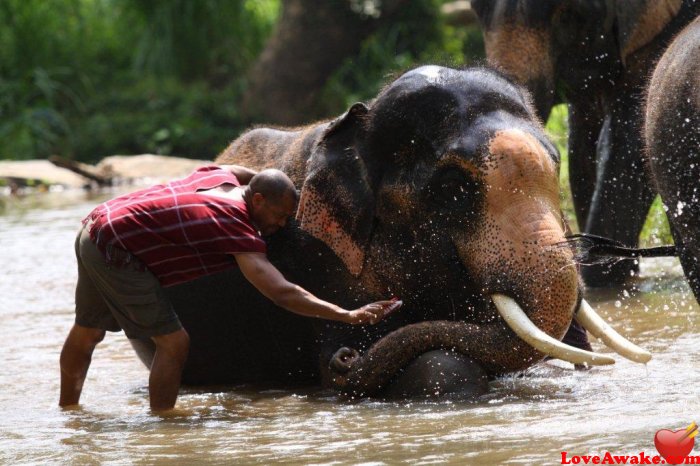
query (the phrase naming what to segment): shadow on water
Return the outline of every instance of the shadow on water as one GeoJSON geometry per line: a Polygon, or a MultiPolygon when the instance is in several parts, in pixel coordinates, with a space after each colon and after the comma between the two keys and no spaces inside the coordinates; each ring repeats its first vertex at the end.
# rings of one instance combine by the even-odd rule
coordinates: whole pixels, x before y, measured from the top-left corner
{"type": "MultiPolygon", "coordinates": [[[[0,242],[1,252],[0,307],[0,388],[0,463],[121,464],[170,464],[174,463],[389,464],[404,462],[415,464],[560,464],[562,450],[574,454],[656,454],[653,439],[657,429],[681,429],[697,418],[700,406],[696,388],[700,386],[699,309],[683,278],[677,262],[656,259],[642,262],[642,273],[628,289],[588,290],[587,299],[614,328],[654,354],[646,367],[615,356],[616,365],[575,372],[569,364],[556,361],[539,364],[525,372],[491,381],[490,392],[472,403],[451,401],[384,402],[375,400],[345,401],[325,390],[260,390],[247,386],[230,387],[184,388],[178,406],[179,411],[163,417],[149,413],[146,387],[148,375],[122,334],[110,334],[98,348],[86,383],[81,409],[61,411],[56,405],[58,389],[58,353],[73,318],[73,292],[76,275],[72,244],[81,218],[105,196],[87,199],[84,194],[50,193],[43,200],[11,200],[0,212],[0,242]]],[[[610,352],[594,340],[596,351],[610,352]]]]}

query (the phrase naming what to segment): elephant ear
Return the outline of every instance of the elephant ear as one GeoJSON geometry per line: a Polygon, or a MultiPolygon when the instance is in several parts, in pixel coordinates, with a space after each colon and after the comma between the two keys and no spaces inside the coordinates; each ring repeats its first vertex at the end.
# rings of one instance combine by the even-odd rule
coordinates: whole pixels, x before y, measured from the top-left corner
{"type": "Polygon", "coordinates": [[[626,63],[628,57],[635,52],[652,41],[678,13],[682,5],[682,0],[617,0],[615,8],[618,29],[617,34],[622,63],[626,63]]]}
{"type": "Polygon", "coordinates": [[[307,176],[302,187],[297,216],[301,229],[328,245],[341,260],[353,276],[358,276],[362,270],[367,246],[372,232],[374,213],[374,196],[367,167],[358,146],[362,131],[362,120],[369,110],[363,103],[356,103],[343,115],[329,124],[312,151],[307,167],[307,176]]]}

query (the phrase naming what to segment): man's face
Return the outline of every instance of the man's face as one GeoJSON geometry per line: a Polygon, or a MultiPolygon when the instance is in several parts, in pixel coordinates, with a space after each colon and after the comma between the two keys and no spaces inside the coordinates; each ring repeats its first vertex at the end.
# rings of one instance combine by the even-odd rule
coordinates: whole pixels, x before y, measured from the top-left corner
{"type": "Polygon", "coordinates": [[[286,195],[276,202],[273,200],[266,198],[261,193],[256,193],[253,197],[253,205],[251,211],[251,217],[255,225],[259,230],[262,235],[270,235],[286,225],[287,219],[295,213],[296,207],[295,199],[290,195],[286,195]]]}

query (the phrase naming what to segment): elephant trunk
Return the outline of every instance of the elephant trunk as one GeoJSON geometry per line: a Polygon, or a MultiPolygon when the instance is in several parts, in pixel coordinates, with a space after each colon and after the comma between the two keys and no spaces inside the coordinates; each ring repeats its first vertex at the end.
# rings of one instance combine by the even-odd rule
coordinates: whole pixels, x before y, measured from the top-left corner
{"type": "MultiPolygon", "coordinates": [[[[595,365],[607,365],[616,363],[613,358],[572,347],[553,338],[535,326],[516,302],[507,296],[495,294],[491,297],[503,321],[480,325],[463,322],[440,321],[424,322],[402,327],[379,340],[363,355],[351,348],[340,348],[330,361],[333,385],[347,394],[360,397],[375,395],[383,389],[398,372],[420,354],[437,349],[447,349],[466,355],[475,360],[489,373],[493,375],[524,369],[546,355],[576,364],[595,365]],[[511,330],[517,334],[519,338],[514,338],[511,330]]],[[[584,327],[621,355],[636,362],[646,363],[652,356],[620,335],[602,321],[584,299],[577,317],[584,327]]]]}
{"type": "MultiPolygon", "coordinates": [[[[330,363],[333,384],[338,389],[349,395],[361,397],[377,395],[399,371],[419,355],[432,350],[441,349],[451,350],[465,355],[474,360],[484,368],[487,373],[494,375],[525,369],[542,358],[546,354],[566,359],[576,363],[595,365],[615,363],[613,359],[564,345],[540,331],[531,336],[533,325],[531,321],[524,331],[515,330],[522,338],[517,338],[509,326],[522,327],[522,322],[513,324],[511,319],[498,320],[486,324],[446,321],[423,322],[405,326],[387,335],[376,342],[362,355],[354,349],[342,348],[336,352],[330,363]]],[[[497,307],[503,307],[500,301],[510,299],[495,294],[494,301],[497,307]]],[[[516,320],[529,320],[521,310],[516,320]]]]}
{"type": "Polygon", "coordinates": [[[407,325],[387,335],[376,342],[362,355],[353,349],[341,348],[333,357],[330,364],[333,385],[345,394],[359,397],[372,396],[379,393],[399,371],[419,355],[431,350],[443,348],[456,351],[477,360],[483,366],[495,371],[500,366],[494,354],[477,354],[486,347],[484,340],[495,339],[503,341],[499,334],[509,331],[505,326],[497,324],[482,326],[465,322],[431,321],[407,325]]]}

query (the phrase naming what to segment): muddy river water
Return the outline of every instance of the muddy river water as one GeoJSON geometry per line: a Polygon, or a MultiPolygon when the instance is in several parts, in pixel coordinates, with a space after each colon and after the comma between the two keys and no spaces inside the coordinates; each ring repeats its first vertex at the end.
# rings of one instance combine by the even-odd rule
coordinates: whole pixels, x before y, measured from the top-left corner
{"type": "MultiPolygon", "coordinates": [[[[76,273],[73,243],[80,219],[100,200],[81,194],[54,193],[22,199],[0,199],[0,440],[0,464],[369,464],[560,464],[564,451],[567,455],[644,454],[655,455],[654,436],[659,429],[678,429],[700,419],[700,310],[683,279],[678,263],[669,259],[642,262],[642,273],[632,288],[587,292],[588,301],[619,331],[654,354],[648,365],[635,364],[616,356],[617,364],[584,372],[575,371],[567,364],[541,364],[520,375],[493,381],[490,393],[474,403],[446,402],[343,402],[326,391],[261,391],[246,387],[220,387],[209,390],[186,388],[180,393],[179,413],[164,417],[149,413],[147,394],[147,371],[136,358],[123,334],[110,334],[96,350],[79,409],[62,410],[57,407],[59,380],[58,360],[60,348],[73,319],[73,296],[76,273]]],[[[596,350],[609,351],[594,341],[596,350]]]]}

